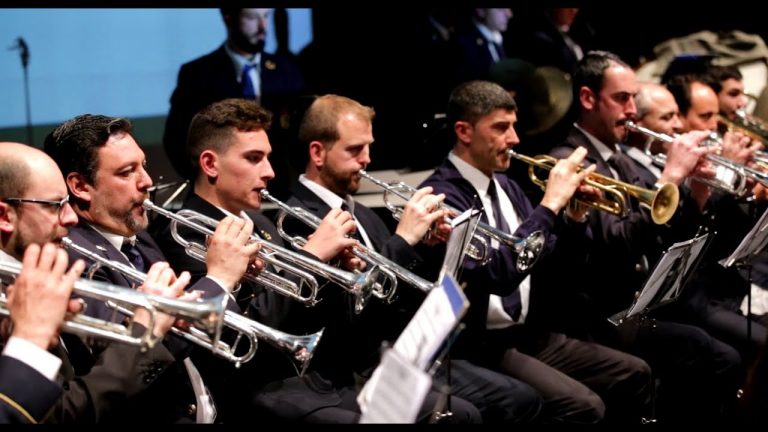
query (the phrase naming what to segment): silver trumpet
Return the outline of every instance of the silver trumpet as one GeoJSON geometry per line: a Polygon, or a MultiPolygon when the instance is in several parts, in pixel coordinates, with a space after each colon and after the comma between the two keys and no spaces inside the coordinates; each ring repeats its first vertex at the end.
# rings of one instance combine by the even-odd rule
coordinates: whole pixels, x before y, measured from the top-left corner
{"type": "MultiPolygon", "coordinates": [[[[159,297],[164,301],[168,301],[191,305],[206,304],[220,304],[219,317],[223,316],[223,320],[219,318],[216,332],[212,338],[209,331],[200,331],[196,321],[191,322],[195,325],[187,330],[180,329],[175,327],[171,329],[175,334],[187,340],[210,350],[216,355],[232,362],[237,367],[253,358],[258,346],[258,338],[262,338],[281,349],[289,349],[300,363],[303,371],[306,367],[322,334],[323,330],[311,335],[303,336],[296,336],[284,333],[226,309],[226,304],[229,297],[226,293],[209,300],[192,302],[159,297]],[[236,331],[235,340],[229,345],[220,340],[221,331],[225,326],[236,331]],[[244,335],[249,344],[245,353],[240,355],[236,354],[244,335]]],[[[93,261],[95,265],[112,269],[121,273],[138,284],[143,284],[148,275],[129,266],[106,258],[74,243],[69,238],[63,238],[63,244],[67,247],[93,261]]],[[[118,303],[105,299],[115,309],[128,316],[132,316],[133,310],[118,303]]],[[[177,315],[188,320],[188,315],[177,315]]],[[[126,290],[132,293],[142,294],[132,290],[126,290]]]]}
{"type": "MultiPolygon", "coordinates": [[[[483,235],[495,240],[512,248],[517,255],[516,266],[518,271],[526,273],[535,263],[539,257],[545,242],[544,235],[539,231],[534,232],[524,239],[502,231],[479,220],[477,227],[477,231],[474,235],[473,240],[476,244],[470,244],[467,253],[470,258],[483,262],[488,258],[488,244],[483,235]]],[[[392,212],[394,217],[399,220],[402,209],[391,202],[388,197],[390,193],[407,202],[417,190],[413,187],[402,182],[388,183],[369,175],[365,170],[360,170],[358,174],[384,189],[384,201],[387,208],[392,212]]],[[[443,203],[439,209],[446,209],[455,214],[461,213],[460,211],[443,203]]],[[[452,221],[448,217],[448,222],[452,221]]]]}
{"type": "MultiPolygon", "coordinates": [[[[372,249],[361,244],[352,249],[352,253],[369,265],[378,266],[385,280],[376,281],[379,285],[374,295],[383,299],[390,300],[395,292],[398,278],[426,293],[430,291],[436,284],[424,279],[372,249]],[[389,289],[383,287],[388,283],[389,289]]],[[[284,231],[283,224],[286,217],[292,216],[313,229],[317,229],[322,219],[301,207],[291,206],[277,199],[266,190],[261,190],[261,197],[270,201],[278,206],[280,210],[277,217],[276,224],[278,231],[283,239],[290,243],[294,248],[301,248],[308,241],[300,236],[292,236],[284,231]]]]}
{"type": "MultiPolygon", "coordinates": [[[[739,164],[719,155],[709,154],[705,156],[715,167],[717,175],[713,178],[696,177],[697,180],[712,187],[737,196],[744,196],[750,192],[747,180],[750,178],[768,187],[768,174],[745,165],[739,164]]],[[[645,135],[659,141],[670,143],[676,139],[672,136],[656,132],[638,125],[630,120],[624,124],[628,129],[645,135]]],[[[654,159],[654,163],[663,167],[666,163],[666,154],[652,154],[646,145],[645,153],[654,159]]],[[[708,146],[719,145],[721,141],[717,134],[713,134],[701,145],[708,146]]]]}
{"type": "MultiPolygon", "coordinates": [[[[372,266],[366,273],[358,272],[354,273],[342,270],[317,260],[277,245],[262,238],[254,232],[251,236],[252,241],[259,242],[262,246],[259,252],[259,258],[265,262],[290,273],[298,274],[301,278],[305,275],[309,276],[312,290],[310,296],[302,300],[311,305],[317,302],[315,298],[319,289],[315,278],[303,271],[305,269],[315,274],[331,280],[355,296],[355,312],[360,313],[364,308],[375,289],[375,283],[380,269],[376,266],[372,266]]],[[[178,232],[178,223],[208,236],[212,236],[219,221],[191,210],[185,209],[174,213],[156,205],[149,200],[145,200],[143,204],[146,209],[154,211],[171,219],[171,232],[174,239],[186,248],[188,255],[205,262],[205,246],[187,241],[178,232]]],[[[268,274],[286,279],[268,271],[255,274],[247,272],[245,277],[258,283],[262,281],[261,275],[268,274]]],[[[288,286],[279,291],[283,293],[289,293],[294,286],[288,286]]],[[[289,282],[295,285],[292,281],[285,279],[289,282]]],[[[265,284],[268,288],[272,286],[265,284]]]]}
{"type": "MultiPolygon", "coordinates": [[[[67,316],[62,327],[63,331],[89,337],[95,337],[138,346],[144,351],[154,346],[160,338],[153,336],[153,330],[157,313],[164,313],[184,319],[196,326],[195,330],[215,341],[220,337],[227,298],[223,295],[206,301],[194,302],[183,301],[144,293],[106,283],[84,279],[80,279],[75,282],[73,292],[82,297],[108,302],[125,309],[145,308],[150,314],[150,321],[144,333],[137,337],[132,335],[132,323],[124,325],[87,316],[81,313],[67,316]]],[[[0,262],[0,273],[15,278],[21,271],[21,263],[0,262]]],[[[0,292],[0,315],[9,315],[5,294],[0,292]]]]}

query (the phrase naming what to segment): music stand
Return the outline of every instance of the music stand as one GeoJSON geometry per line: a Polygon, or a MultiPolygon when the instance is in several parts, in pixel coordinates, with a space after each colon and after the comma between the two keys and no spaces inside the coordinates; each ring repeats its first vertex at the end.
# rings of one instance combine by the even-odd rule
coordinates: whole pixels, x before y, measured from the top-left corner
{"type": "Polygon", "coordinates": [[[768,208],[752,228],[745,236],[737,247],[729,257],[718,262],[725,268],[730,268],[734,266],[738,268],[747,268],[748,280],[750,286],[747,292],[747,337],[751,338],[751,292],[752,279],[751,274],[752,262],[757,255],[768,245],[768,208]]]}
{"type": "Polygon", "coordinates": [[[708,244],[709,234],[705,234],[689,240],[673,244],[664,252],[645,283],[642,289],[630,307],[608,318],[611,323],[617,326],[631,318],[644,315],[660,306],[676,300],[703,256],[703,252],[708,244]]]}

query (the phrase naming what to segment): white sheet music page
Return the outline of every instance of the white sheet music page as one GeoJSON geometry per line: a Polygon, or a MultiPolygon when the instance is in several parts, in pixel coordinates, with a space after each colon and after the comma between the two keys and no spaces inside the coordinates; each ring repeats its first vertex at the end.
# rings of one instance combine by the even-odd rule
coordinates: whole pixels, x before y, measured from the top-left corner
{"type": "Polygon", "coordinates": [[[425,372],[417,368],[399,355],[395,349],[389,349],[384,354],[381,362],[370,379],[363,388],[358,398],[362,413],[360,423],[415,423],[419,410],[423,404],[432,383],[431,377],[425,372]]]}
{"type": "Polygon", "coordinates": [[[762,215],[757,222],[749,232],[742,240],[739,245],[729,257],[718,262],[727,269],[735,264],[748,264],[752,257],[761,252],[768,244],[768,208],[762,215]]]}

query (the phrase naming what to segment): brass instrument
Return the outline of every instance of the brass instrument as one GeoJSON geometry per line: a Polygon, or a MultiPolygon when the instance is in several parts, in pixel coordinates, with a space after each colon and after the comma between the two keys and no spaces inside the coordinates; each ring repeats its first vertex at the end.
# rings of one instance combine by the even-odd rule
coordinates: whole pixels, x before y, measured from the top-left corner
{"type": "MultiPolygon", "coordinates": [[[[579,203],[621,217],[628,215],[630,209],[627,200],[630,196],[638,200],[642,206],[650,209],[653,222],[657,224],[664,224],[673,216],[677,208],[679,200],[679,191],[675,184],[668,183],[664,184],[657,190],[650,190],[620,181],[613,178],[591,172],[584,183],[602,191],[605,196],[599,199],[589,200],[583,200],[579,198],[573,198],[579,203]]],[[[532,182],[542,188],[546,188],[546,181],[539,179],[535,173],[535,167],[551,170],[559,160],[549,155],[540,155],[533,157],[522,155],[509,148],[506,152],[509,156],[529,164],[529,176],[532,182]]]]}
{"type": "MultiPolygon", "coordinates": [[[[735,119],[730,119],[722,115],[718,115],[718,122],[726,126],[728,131],[736,131],[745,135],[754,140],[758,141],[764,146],[768,146],[768,125],[760,119],[749,115],[742,109],[735,111],[735,119]]],[[[764,170],[768,170],[768,152],[762,151],[757,151],[751,160],[764,170]]]]}
{"type": "MultiPolygon", "coordinates": [[[[517,255],[516,266],[519,272],[526,272],[533,266],[538,259],[545,242],[544,235],[539,231],[534,232],[524,239],[502,231],[484,222],[478,221],[477,230],[472,239],[481,245],[467,252],[471,258],[484,262],[488,245],[482,234],[512,248],[517,255]],[[484,248],[485,254],[477,252],[480,248],[484,248]]],[[[402,200],[409,200],[417,190],[413,187],[402,182],[388,183],[369,175],[365,170],[360,170],[359,174],[385,190],[384,195],[385,204],[398,221],[402,210],[388,199],[388,194],[392,193],[402,200]]],[[[439,209],[446,209],[455,214],[462,212],[443,203],[439,209]]]]}
{"type": "MultiPolygon", "coordinates": [[[[223,295],[206,301],[190,302],[143,293],[111,284],[79,278],[74,285],[73,292],[82,297],[109,302],[126,309],[145,308],[150,314],[150,321],[144,333],[137,337],[132,335],[132,322],[124,325],[87,316],[81,313],[67,316],[62,326],[63,331],[89,337],[97,337],[141,347],[142,351],[152,348],[159,339],[152,334],[157,313],[163,313],[187,320],[195,326],[195,330],[214,341],[218,341],[222,328],[227,296],[223,295]]],[[[0,262],[0,273],[15,278],[21,271],[22,263],[0,262]]],[[[0,315],[9,315],[5,294],[0,292],[0,315]]]]}
{"type": "MultiPolygon", "coordinates": [[[[258,347],[258,338],[263,338],[279,348],[288,349],[302,365],[302,371],[306,367],[323,332],[322,330],[314,334],[303,336],[295,336],[280,332],[263,324],[228,310],[225,307],[229,297],[226,293],[209,300],[194,302],[170,299],[159,297],[165,301],[194,305],[208,303],[221,304],[219,316],[224,318],[218,320],[216,332],[213,338],[204,332],[198,329],[197,320],[192,322],[195,326],[186,331],[175,327],[171,329],[174,334],[210,350],[216,355],[232,362],[238,367],[252,359],[258,347]],[[221,331],[225,326],[236,331],[235,341],[228,345],[220,340],[221,331]],[[244,354],[236,355],[243,336],[249,342],[248,349],[244,354]]],[[[143,284],[147,277],[146,273],[140,272],[132,267],[106,258],[74,243],[69,238],[64,238],[62,242],[67,247],[91,260],[99,267],[105,267],[120,272],[136,283],[143,284]]],[[[132,316],[134,308],[126,307],[122,304],[106,299],[107,303],[116,310],[128,316],[132,316]]],[[[132,290],[126,290],[136,294],[142,294],[132,290]]],[[[188,316],[180,316],[186,320],[188,316]]]]}
{"type": "MultiPolygon", "coordinates": [[[[390,276],[393,280],[390,290],[377,289],[376,296],[385,299],[391,299],[397,284],[398,278],[426,293],[436,285],[424,279],[372,249],[361,244],[352,250],[353,254],[370,265],[377,265],[383,271],[387,271],[387,278],[384,282],[390,282],[390,276]]],[[[277,229],[283,239],[296,248],[301,248],[306,242],[305,238],[298,236],[292,236],[284,231],[283,223],[287,215],[293,217],[315,230],[322,222],[319,217],[300,207],[290,206],[274,197],[266,190],[261,190],[261,196],[277,205],[280,210],[276,222],[277,229]]]]}
{"type": "MultiPolygon", "coordinates": [[[[762,172],[748,166],[739,164],[719,155],[711,154],[707,154],[706,159],[714,164],[716,169],[716,173],[715,178],[708,178],[696,177],[697,180],[716,188],[738,196],[743,196],[751,192],[746,179],[750,178],[768,187],[768,174],[762,172]]],[[[633,122],[629,121],[624,124],[630,130],[635,131],[646,135],[660,141],[669,143],[673,142],[675,138],[666,134],[658,133],[637,125],[633,122]]],[[[706,138],[702,144],[704,146],[720,146],[722,138],[713,133],[710,137],[706,138]]],[[[666,161],[666,155],[651,155],[656,163],[663,165],[666,161]]],[[[645,153],[650,153],[647,148],[645,153]]]]}
{"type": "MultiPolygon", "coordinates": [[[[293,273],[301,278],[301,283],[295,291],[296,283],[271,272],[246,273],[245,278],[260,283],[281,293],[309,304],[314,304],[319,288],[316,279],[307,273],[304,269],[333,281],[355,296],[355,311],[360,314],[374,291],[379,269],[374,265],[366,273],[345,271],[262,239],[258,234],[254,233],[250,236],[252,241],[259,242],[262,246],[259,252],[259,258],[268,263],[289,273],[293,273]],[[310,286],[310,295],[306,297],[301,296],[301,287],[305,282],[310,286]],[[264,283],[263,275],[268,275],[267,283],[264,283]],[[281,285],[286,282],[290,285],[281,285]]],[[[171,219],[171,232],[174,239],[185,248],[188,255],[201,261],[206,262],[205,253],[207,249],[204,245],[189,242],[178,233],[178,223],[205,235],[212,236],[219,221],[191,210],[184,209],[174,213],[157,206],[149,200],[145,200],[143,204],[145,208],[156,212],[171,219]]]]}

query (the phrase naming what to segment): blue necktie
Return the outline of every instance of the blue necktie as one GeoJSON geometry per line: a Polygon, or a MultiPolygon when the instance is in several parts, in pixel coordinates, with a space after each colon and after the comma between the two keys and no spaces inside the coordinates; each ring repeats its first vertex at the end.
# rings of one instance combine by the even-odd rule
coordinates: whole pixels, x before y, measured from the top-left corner
{"type": "Polygon", "coordinates": [[[145,272],[146,270],[145,262],[141,254],[136,246],[126,239],[123,244],[120,250],[125,254],[128,259],[135,269],[141,272],[145,272]]]}
{"type": "Polygon", "coordinates": [[[250,72],[252,69],[256,69],[256,73],[258,73],[258,64],[246,64],[243,69],[241,80],[242,89],[243,97],[246,99],[256,100],[257,96],[257,91],[250,77],[250,72]]]}
{"type": "MultiPolygon", "coordinates": [[[[487,191],[487,193],[491,200],[493,215],[496,222],[496,228],[503,232],[511,234],[509,226],[504,218],[500,208],[500,204],[497,190],[496,189],[495,182],[492,178],[487,191]]],[[[514,292],[502,298],[502,303],[505,311],[516,321],[519,319],[522,309],[522,303],[519,289],[516,289],[514,292]]]]}

